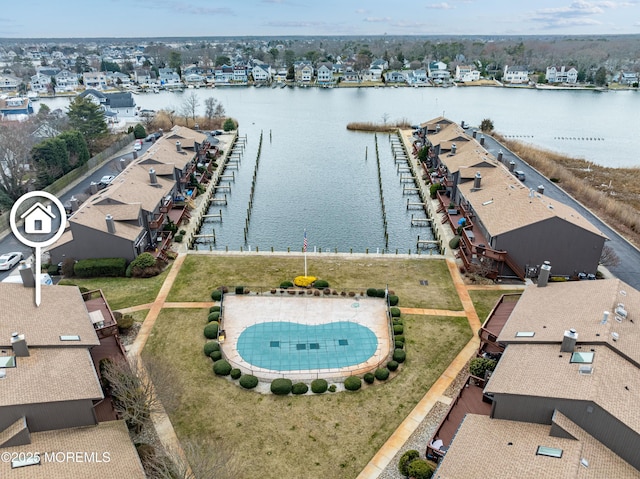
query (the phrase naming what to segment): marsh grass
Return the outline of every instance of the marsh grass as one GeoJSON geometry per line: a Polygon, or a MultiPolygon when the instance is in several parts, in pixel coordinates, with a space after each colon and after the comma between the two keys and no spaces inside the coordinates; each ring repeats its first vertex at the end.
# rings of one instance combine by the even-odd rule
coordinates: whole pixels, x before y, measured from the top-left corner
{"type": "MultiPolygon", "coordinates": [[[[398,374],[391,380],[364,387],[356,393],[343,392],[280,397],[244,390],[230,380],[213,376],[211,360],[202,355],[203,338],[202,331],[206,310],[165,310],[160,315],[143,353],[144,358],[169,357],[180,378],[169,391],[180,399],[180,404],[169,414],[174,427],[182,442],[211,438],[223,441],[241,460],[241,469],[237,477],[288,478],[355,478],[390,435],[404,419],[471,337],[472,333],[465,318],[415,316],[403,315],[406,330],[408,359],[398,374]]],[[[407,302],[417,302],[418,298],[410,297],[407,302]]]]}
{"type": "Polygon", "coordinates": [[[354,122],[348,123],[346,129],[354,131],[377,132],[391,133],[394,132],[398,129],[410,129],[410,123],[405,119],[399,121],[388,123],[362,122],[354,122]]]}
{"type": "Polygon", "coordinates": [[[609,225],[636,245],[640,247],[640,168],[613,168],[601,166],[583,159],[572,158],[516,141],[508,140],[499,135],[495,135],[504,145],[545,176],[555,181],[566,191],[600,217],[606,220],[609,225]]]}

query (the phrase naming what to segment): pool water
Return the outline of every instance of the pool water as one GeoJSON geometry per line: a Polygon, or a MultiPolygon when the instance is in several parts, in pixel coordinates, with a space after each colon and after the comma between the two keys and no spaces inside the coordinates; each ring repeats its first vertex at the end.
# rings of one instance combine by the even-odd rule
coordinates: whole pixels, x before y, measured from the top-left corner
{"type": "Polygon", "coordinates": [[[317,325],[308,325],[292,322],[277,321],[279,322],[264,322],[253,325],[245,329],[238,338],[237,349],[243,360],[254,366],[271,370],[284,371],[343,368],[359,364],[366,361],[376,353],[378,343],[376,336],[369,328],[356,323],[344,321],[333,322],[317,325]]]}

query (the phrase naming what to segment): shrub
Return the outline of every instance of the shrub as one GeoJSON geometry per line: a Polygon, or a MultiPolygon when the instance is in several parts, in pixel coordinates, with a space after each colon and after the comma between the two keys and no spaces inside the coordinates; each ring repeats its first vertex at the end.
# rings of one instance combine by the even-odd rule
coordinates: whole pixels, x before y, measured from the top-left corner
{"type": "Polygon", "coordinates": [[[497,363],[495,360],[482,358],[475,358],[470,361],[469,369],[471,374],[480,378],[484,378],[486,371],[493,371],[495,368],[497,363]]]}
{"type": "Polygon", "coordinates": [[[399,363],[403,363],[406,359],[406,352],[402,349],[395,349],[393,355],[393,360],[399,363]]]}
{"type": "Polygon", "coordinates": [[[409,476],[408,467],[412,462],[419,458],[419,452],[416,450],[407,450],[401,457],[398,464],[398,468],[401,474],[407,477],[409,476]]]}
{"type": "Polygon", "coordinates": [[[292,380],[285,378],[279,378],[274,380],[271,384],[270,389],[273,394],[280,395],[287,395],[291,392],[292,388],[292,380]]]}
{"type": "Polygon", "coordinates": [[[356,391],[360,389],[361,387],[362,382],[360,378],[356,376],[349,376],[344,382],[344,386],[346,390],[352,391],[356,391]]]}
{"type": "Polygon", "coordinates": [[[317,279],[313,284],[314,287],[319,289],[323,289],[329,287],[329,285],[328,281],[321,279],[317,279]]]}
{"type": "Polygon", "coordinates": [[[240,295],[244,294],[244,290],[245,290],[244,286],[236,286],[235,289],[235,293],[236,295],[240,295]]]}
{"type": "Polygon", "coordinates": [[[393,325],[403,325],[404,323],[402,319],[400,318],[393,318],[393,325]]]}
{"type": "Polygon", "coordinates": [[[209,313],[208,318],[208,322],[216,321],[216,323],[219,319],[220,313],[219,311],[217,311],[209,313]]]}
{"type": "Polygon", "coordinates": [[[159,274],[160,270],[157,266],[157,259],[150,253],[145,252],[137,256],[129,265],[126,270],[126,276],[129,277],[133,276],[136,277],[150,277],[159,274]]]}
{"type": "Polygon", "coordinates": [[[388,379],[390,373],[388,369],[386,368],[377,368],[374,374],[375,378],[381,381],[388,379]]]}
{"type": "Polygon", "coordinates": [[[231,370],[230,373],[231,378],[235,380],[239,379],[242,375],[242,373],[240,369],[235,368],[231,370]]]}
{"type": "Polygon", "coordinates": [[[366,291],[367,298],[368,297],[376,297],[377,295],[377,289],[375,288],[368,288],[366,291]]]}
{"type": "Polygon", "coordinates": [[[175,242],[180,243],[181,243],[183,239],[183,235],[177,234],[179,235],[175,235],[173,239],[174,239],[175,242]]]}
{"type": "Polygon", "coordinates": [[[394,317],[400,317],[401,315],[401,311],[399,308],[395,307],[391,307],[390,310],[391,316],[394,317]]]}
{"type": "Polygon", "coordinates": [[[223,130],[226,131],[231,131],[235,129],[236,127],[236,125],[233,119],[229,118],[228,118],[224,121],[223,126],[223,130]]]}
{"type": "Polygon", "coordinates": [[[222,359],[219,360],[214,362],[213,369],[214,373],[217,375],[224,376],[229,375],[232,369],[232,367],[226,360],[222,359]]]}
{"type": "Polygon", "coordinates": [[[258,384],[258,378],[252,375],[247,374],[242,376],[241,377],[239,381],[240,386],[246,389],[251,389],[255,388],[258,384]]]}
{"type": "Polygon", "coordinates": [[[396,295],[391,295],[391,293],[388,297],[389,301],[389,305],[393,307],[394,306],[396,306],[399,302],[399,297],[396,295]]]}
{"type": "Polygon", "coordinates": [[[300,382],[300,383],[293,384],[292,389],[293,390],[291,390],[294,395],[298,395],[305,394],[308,392],[309,388],[305,383],[300,382]]]}
{"type": "Polygon", "coordinates": [[[212,322],[208,324],[207,324],[204,329],[204,336],[208,339],[215,339],[217,338],[218,330],[218,326],[219,326],[217,322],[212,322]]]}
{"type": "Polygon", "coordinates": [[[210,313],[214,312],[218,312],[221,311],[221,306],[217,305],[210,307],[209,311],[210,313]]]}
{"type": "Polygon", "coordinates": [[[179,234],[184,236],[185,234],[186,236],[186,230],[182,229],[179,232],[179,234]]]}
{"type": "Polygon", "coordinates": [[[129,329],[133,326],[134,322],[134,320],[132,316],[127,314],[121,317],[121,318],[116,320],[119,330],[124,331],[129,329]]]}
{"type": "Polygon", "coordinates": [[[219,350],[214,350],[216,351],[212,351],[210,355],[209,355],[211,359],[215,362],[221,359],[222,359],[222,352],[219,350]]]}
{"type": "Polygon", "coordinates": [[[407,469],[408,475],[414,479],[430,479],[432,476],[434,471],[430,464],[424,459],[416,459],[411,461],[407,469]]]}
{"type": "Polygon", "coordinates": [[[456,235],[449,241],[449,246],[452,250],[458,248],[460,244],[461,238],[460,236],[456,235]]]}
{"type": "Polygon", "coordinates": [[[46,267],[46,269],[48,274],[51,275],[57,275],[58,273],[58,268],[57,264],[51,264],[46,267]]]}
{"type": "Polygon", "coordinates": [[[395,324],[393,327],[394,334],[399,335],[403,334],[403,329],[404,331],[403,325],[399,324],[395,324]]]}
{"type": "Polygon", "coordinates": [[[124,277],[126,269],[126,258],[97,258],[95,259],[86,259],[77,261],[74,266],[74,275],[82,278],[101,277],[124,277]]]}
{"type": "Polygon", "coordinates": [[[317,394],[321,394],[327,391],[328,387],[328,384],[326,380],[322,379],[316,379],[311,382],[311,388],[312,392],[317,394]]]}
{"type": "Polygon", "coordinates": [[[386,366],[389,371],[395,371],[398,369],[399,365],[399,364],[397,361],[393,360],[389,362],[388,361],[387,366],[386,366]]]}
{"type": "Polygon", "coordinates": [[[429,190],[431,199],[435,199],[436,197],[437,191],[438,191],[445,188],[441,183],[432,183],[430,186],[429,190]]]}
{"type": "Polygon", "coordinates": [[[402,335],[396,335],[395,337],[395,341],[398,342],[398,341],[403,343],[404,345],[405,341],[405,337],[402,335]]]}
{"type": "Polygon", "coordinates": [[[375,378],[374,374],[370,372],[365,374],[363,379],[367,384],[371,384],[374,382],[375,378]]]}
{"type": "Polygon", "coordinates": [[[386,295],[386,291],[383,289],[377,289],[376,292],[376,297],[380,298],[384,298],[386,295]]]}
{"type": "Polygon", "coordinates": [[[134,126],[133,130],[134,136],[137,139],[141,139],[146,137],[144,136],[147,136],[144,126],[138,123],[134,126]]]}
{"type": "Polygon", "coordinates": [[[328,391],[332,393],[336,391],[337,389],[337,388],[335,384],[331,384],[328,388],[328,391]]]}
{"type": "Polygon", "coordinates": [[[294,278],[293,284],[299,287],[303,287],[305,288],[311,286],[317,279],[316,277],[312,276],[298,276],[294,278]]]}
{"type": "Polygon", "coordinates": [[[280,283],[280,288],[285,289],[289,289],[287,288],[293,287],[294,284],[290,281],[284,281],[280,283]]]}
{"type": "Polygon", "coordinates": [[[211,353],[215,351],[219,351],[220,350],[220,346],[218,342],[214,341],[210,341],[206,343],[205,344],[203,349],[205,356],[210,356],[211,353]]]}
{"type": "Polygon", "coordinates": [[[396,340],[394,345],[395,347],[395,349],[403,349],[404,347],[404,342],[396,340]]]}
{"type": "Polygon", "coordinates": [[[213,301],[220,301],[222,298],[222,294],[224,293],[220,290],[215,290],[211,292],[211,297],[213,301]]]}

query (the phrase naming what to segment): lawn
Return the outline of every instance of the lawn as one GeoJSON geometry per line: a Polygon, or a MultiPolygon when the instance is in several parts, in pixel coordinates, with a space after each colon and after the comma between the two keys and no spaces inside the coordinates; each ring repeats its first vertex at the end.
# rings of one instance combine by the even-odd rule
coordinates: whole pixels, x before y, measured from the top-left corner
{"type": "MultiPolygon", "coordinates": [[[[170,358],[171,393],[169,415],[180,440],[215,439],[223,441],[240,459],[239,478],[355,478],[390,435],[404,419],[471,337],[472,333],[465,318],[437,317],[404,315],[408,358],[399,374],[391,380],[366,387],[355,393],[329,393],[314,395],[280,397],[244,390],[229,380],[213,376],[211,360],[203,355],[202,347],[205,342],[202,332],[207,310],[166,309],[161,312],[143,353],[144,358],[170,358]]],[[[280,270],[269,273],[279,281],[290,277],[293,266],[284,266],[279,258],[280,270]]],[[[215,258],[216,267],[236,271],[239,264],[226,258],[215,258]]],[[[332,282],[343,277],[339,265],[333,262],[333,271],[327,266],[325,277],[332,282]]],[[[433,305],[427,299],[403,296],[408,303],[433,305]]],[[[263,268],[253,268],[254,278],[267,280],[263,268]]],[[[211,258],[197,256],[199,267],[203,260],[211,258]]],[[[401,289],[391,282],[390,287],[401,289]]],[[[276,268],[275,262],[267,267],[276,268]]],[[[367,268],[368,261],[360,267],[367,268]]]]}
{"type": "MultiPolygon", "coordinates": [[[[484,324],[490,312],[495,306],[502,295],[507,294],[520,294],[524,291],[522,289],[518,290],[469,290],[469,294],[472,300],[481,324],[484,324]]],[[[513,301],[517,301],[518,297],[513,297],[506,300],[513,301]]]]}
{"type": "MultiPolygon", "coordinates": [[[[332,288],[365,292],[367,288],[384,288],[387,284],[400,298],[400,305],[407,307],[444,309],[460,311],[462,307],[453,284],[445,261],[428,258],[407,259],[391,257],[387,258],[309,257],[308,262],[308,274],[327,280],[332,288]],[[426,280],[429,285],[421,285],[419,280],[426,280]]],[[[223,284],[231,289],[237,285],[247,286],[255,290],[261,288],[265,290],[276,287],[283,281],[293,281],[295,276],[303,274],[303,261],[301,257],[279,256],[217,256],[190,254],[186,259],[168,297],[168,301],[211,301],[210,292],[223,284]]]]}
{"type": "Polygon", "coordinates": [[[155,277],[149,278],[124,278],[120,277],[112,278],[66,278],[61,280],[59,284],[70,284],[90,289],[88,290],[101,289],[103,292],[112,310],[116,310],[124,308],[152,302],[156,299],[158,293],[171,267],[170,265],[163,273],[155,277]]]}

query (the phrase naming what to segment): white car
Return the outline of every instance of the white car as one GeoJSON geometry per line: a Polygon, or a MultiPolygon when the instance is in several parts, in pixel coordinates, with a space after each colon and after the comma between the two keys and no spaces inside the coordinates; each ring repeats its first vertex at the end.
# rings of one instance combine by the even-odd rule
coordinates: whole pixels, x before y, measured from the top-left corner
{"type": "Polygon", "coordinates": [[[10,270],[20,262],[23,258],[23,254],[20,252],[10,252],[0,256],[0,270],[10,270]]]}
{"type": "Polygon", "coordinates": [[[138,151],[142,149],[142,140],[138,140],[140,139],[136,140],[133,147],[135,151],[138,151]]]}

